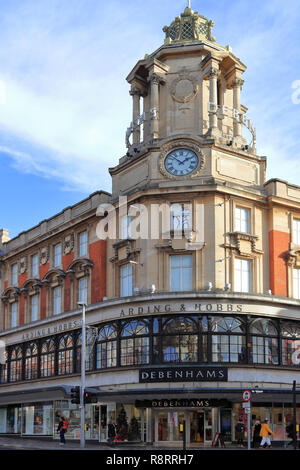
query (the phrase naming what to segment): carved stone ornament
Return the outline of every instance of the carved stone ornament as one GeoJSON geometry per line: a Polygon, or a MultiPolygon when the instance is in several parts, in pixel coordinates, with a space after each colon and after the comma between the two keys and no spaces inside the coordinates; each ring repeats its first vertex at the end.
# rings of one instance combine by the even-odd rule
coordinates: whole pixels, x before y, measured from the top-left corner
{"type": "Polygon", "coordinates": [[[49,246],[45,246],[40,249],[40,263],[41,265],[45,265],[49,260],[49,246]]]}
{"type": "Polygon", "coordinates": [[[196,79],[192,77],[189,73],[182,73],[171,83],[171,95],[174,101],[181,103],[187,103],[193,101],[197,95],[199,90],[199,86],[196,79]]]}
{"type": "Polygon", "coordinates": [[[24,274],[27,270],[27,257],[22,257],[19,262],[19,270],[20,274],[24,274]]]}
{"type": "Polygon", "coordinates": [[[258,239],[258,236],[245,233],[241,232],[234,232],[230,234],[231,238],[231,243],[230,248],[236,248],[241,256],[253,256],[251,255],[255,253],[258,254],[262,254],[262,252],[256,248],[256,244],[258,239]]]}
{"type": "Polygon", "coordinates": [[[159,168],[160,172],[166,177],[170,179],[176,180],[180,180],[190,178],[192,179],[200,176],[205,164],[205,157],[199,145],[196,144],[189,141],[176,141],[165,145],[162,147],[162,151],[158,160],[159,168]],[[170,152],[175,149],[181,149],[179,148],[189,149],[195,152],[198,157],[198,164],[192,174],[180,176],[171,174],[166,170],[165,165],[165,159],[170,152]]]}
{"type": "Polygon", "coordinates": [[[66,236],[65,235],[64,242],[64,249],[63,247],[64,254],[68,254],[72,252],[74,248],[74,234],[70,234],[66,236]]]}
{"type": "Polygon", "coordinates": [[[286,257],[288,266],[295,268],[299,268],[300,266],[300,248],[294,248],[296,249],[291,249],[291,250],[287,252],[286,257]]]}

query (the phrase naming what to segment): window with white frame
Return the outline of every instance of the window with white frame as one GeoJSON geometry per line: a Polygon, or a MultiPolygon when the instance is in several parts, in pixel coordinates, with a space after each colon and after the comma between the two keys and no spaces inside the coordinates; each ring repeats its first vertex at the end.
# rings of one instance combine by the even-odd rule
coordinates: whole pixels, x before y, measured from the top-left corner
{"type": "Polygon", "coordinates": [[[31,277],[34,278],[38,278],[39,276],[39,259],[37,254],[36,254],[31,257],[31,277]]]}
{"type": "Polygon", "coordinates": [[[30,319],[32,322],[38,320],[39,309],[38,304],[39,300],[39,296],[36,294],[34,295],[32,295],[30,299],[30,319]]]}
{"type": "Polygon", "coordinates": [[[61,244],[58,244],[54,246],[54,267],[58,267],[61,266],[62,262],[62,249],[61,244]]]}
{"type": "Polygon", "coordinates": [[[126,239],[131,237],[131,222],[133,218],[132,216],[122,216],[120,222],[120,238],[122,239],[126,239]]]}
{"type": "Polygon", "coordinates": [[[79,279],[78,284],[78,302],[80,302],[86,304],[87,304],[88,295],[88,281],[86,277],[82,277],[84,278],[79,279]]]}
{"type": "Polygon", "coordinates": [[[175,203],[171,205],[171,230],[188,230],[192,229],[192,204],[184,203],[175,203]]]}
{"type": "Polygon", "coordinates": [[[242,259],[238,258],[235,258],[234,265],[234,290],[238,292],[251,292],[251,260],[242,259]]]}
{"type": "Polygon", "coordinates": [[[57,315],[61,313],[61,308],[62,292],[61,287],[55,287],[53,290],[53,315],[57,315]]]}
{"type": "Polygon", "coordinates": [[[18,264],[16,263],[12,265],[11,274],[11,281],[13,286],[18,286],[18,264]]]}
{"type": "Polygon", "coordinates": [[[86,231],[79,233],[79,256],[82,257],[87,256],[88,252],[88,236],[86,231]]]}
{"type": "Polygon", "coordinates": [[[294,270],[293,268],[293,297],[297,299],[300,299],[300,270],[299,268],[295,268],[294,270]]]}
{"type": "Polygon", "coordinates": [[[235,231],[246,233],[250,233],[250,210],[245,208],[240,207],[236,207],[235,212],[235,231]]]}
{"type": "Polygon", "coordinates": [[[133,269],[132,264],[128,263],[120,267],[120,295],[121,297],[130,296],[132,295],[133,287],[133,269]]]}
{"type": "Polygon", "coordinates": [[[297,245],[300,245],[300,220],[296,219],[293,219],[293,243],[297,245]]]}
{"type": "Polygon", "coordinates": [[[17,326],[18,324],[18,304],[19,303],[15,302],[11,304],[11,327],[13,328],[17,326]]]}
{"type": "Polygon", "coordinates": [[[193,259],[192,255],[170,255],[170,291],[187,291],[192,290],[193,286],[193,274],[192,276],[193,259]]]}

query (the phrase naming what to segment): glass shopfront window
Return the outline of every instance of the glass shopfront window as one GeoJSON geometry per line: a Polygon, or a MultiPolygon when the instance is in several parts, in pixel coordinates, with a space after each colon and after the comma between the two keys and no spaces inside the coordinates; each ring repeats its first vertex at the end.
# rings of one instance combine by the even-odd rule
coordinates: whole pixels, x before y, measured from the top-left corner
{"type": "Polygon", "coordinates": [[[21,406],[8,406],[6,407],[0,408],[0,434],[17,434],[21,433],[21,406]]]}
{"type": "Polygon", "coordinates": [[[23,405],[23,418],[22,435],[53,435],[53,412],[52,414],[53,406],[51,402],[46,403],[27,404],[23,405]]]}
{"type": "MultiPolygon", "coordinates": [[[[74,404],[67,400],[60,401],[56,401],[54,404],[54,425],[56,430],[59,423],[59,418],[63,415],[68,421],[69,425],[68,430],[66,434],[66,439],[80,439],[80,410],[78,405],[74,404]]],[[[93,416],[94,406],[90,405],[86,405],[85,410],[85,417],[86,431],[85,433],[86,439],[91,439],[93,434],[93,416]]],[[[59,438],[58,434],[56,437],[59,438]]]]}
{"type": "Polygon", "coordinates": [[[131,405],[127,405],[117,404],[116,409],[116,425],[117,429],[116,440],[121,442],[124,441],[141,441],[142,419],[142,410],[131,405]]]}

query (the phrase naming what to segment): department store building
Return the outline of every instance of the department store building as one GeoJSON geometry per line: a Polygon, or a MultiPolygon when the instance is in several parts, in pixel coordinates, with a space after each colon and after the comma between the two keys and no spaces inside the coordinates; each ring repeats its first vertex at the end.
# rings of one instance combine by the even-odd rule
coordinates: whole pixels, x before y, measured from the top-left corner
{"type": "MultiPolygon", "coordinates": [[[[241,416],[244,421],[268,418],[277,444],[287,439],[285,427],[292,419],[292,383],[300,380],[300,187],[278,179],[266,180],[266,157],[257,155],[255,129],[240,98],[246,67],[230,48],[219,45],[212,35],[213,23],[188,7],[164,30],[165,44],[138,62],[127,77],[132,98],[132,121],[126,132],[126,153],[110,171],[113,193],[99,191],[10,240],[7,230],[1,229],[0,246],[0,340],[5,341],[7,361],[0,368],[0,434],[55,437],[59,416],[66,415],[70,424],[66,439],[78,439],[80,435],[80,409],[71,402],[71,388],[80,384],[81,352],[81,311],[77,302],[87,303],[87,348],[86,385],[98,391],[98,403],[86,406],[86,438],[106,442],[109,421],[123,422],[122,440],[175,445],[183,441],[183,420],[188,444],[198,446],[211,444],[216,432],[222,432],[227,442],[235,441],[235,425],[241,416]],[[250,418],[241,404],[243,390],[252,391],[250,418]],[[105,225],[109,236],[102,236],[105,225]]],[[[300,423],[300,408],[298,403],[296,420],[300,423]]]]}

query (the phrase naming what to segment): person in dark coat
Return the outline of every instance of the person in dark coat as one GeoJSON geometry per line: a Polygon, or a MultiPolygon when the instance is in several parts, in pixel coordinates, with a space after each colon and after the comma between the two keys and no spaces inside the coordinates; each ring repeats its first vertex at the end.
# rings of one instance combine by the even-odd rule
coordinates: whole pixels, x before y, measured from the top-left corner
{"type": "Polygon", "coordinates": [[[260,444],[261,440],[260,433],[261,428],[261,424],[260,419],[257,419],[254,425],[253,434],[253,448],[258,448],[260,444]]]}
{"type": "Polygon", "coordinates": [[[116,426],[114,422],[112,421],[110,421],[108,425],[108,440],[109,442],[113,442],[115,438],[116,434],[116,426]]]}
{"type": "Polygon", "coordinates": [[[237,440],[237,445],[240,445],[242,448],[244,445],[244,441],[245,425],[241,417],[235,427],[236,438],[237,440]]]}
{"type": "Polygon", "coordinates": [[[65,433],[67,432],[68,426],[68,422],[64,416],[61,416],[59,420],[59,423],[57,429],[57,433],[61,434],[60,435],[60,445],[65,445],[66,441],[65,440],[65,433]]]}
{"type": "Polygon", "coordinates": [[[291,439],[291,440],[288,444],[288,445],[292,445],[294,442],[294,427],[292,422],[290,422],[286,427],[286,429],[287,437],[291,439]]]}

